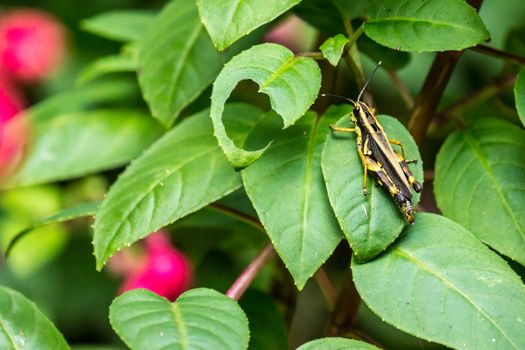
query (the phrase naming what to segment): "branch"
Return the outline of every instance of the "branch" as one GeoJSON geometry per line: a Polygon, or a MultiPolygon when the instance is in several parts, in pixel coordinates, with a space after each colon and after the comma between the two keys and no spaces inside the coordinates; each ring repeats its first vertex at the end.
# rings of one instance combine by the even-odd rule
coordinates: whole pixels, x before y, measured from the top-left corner
{"type": "Polygon", "coordinates": [[[436,56],[419,95],[413,108],[409,121],[408,128],[418,145],[421,146],[429,126],[433,118],[440,100],[448,83],[454,69],[462,53],[461,51],[440,52],[436,56]]]}
{"type": "Polygon", "coordinates": [[[236,280],[229,289],[226,294],[230,298],[237,301],[241,297],[257,275],[271,258],[275,255],[275,251],[272,244],[269,242],[246,268],[236,280]]]}
{"type": "Polygon", "coordinates": [[[329,308],[329,310],[333,311],[337,300],[337,293],[335,288],[332,282],[329,278],[324,268],[321,267],[314,275],[316,281],[319,287],[325,298],[329,308]]]}
{"type": "Polygon", "coordinates": [[[525,65],[525,57],[508,52],[487,46],[488,45],[479,44],[469,49],[477,52],[491,56],[503,59],[509,61],[514,62],[521,65],[525,65]]]}
{"type": "MultiPolygon", "coordinates": [[[[448,51],[438,53],[435,58],[425,81],[422,89],[417,99],[411,114],[408,127],[416,142],[420,147],[436,111],[437,107],[455,67],[463,51],[448,51]]],[[[468,3],[477,10],[482,6],[483,0],[468,0],[468,3]]]]}

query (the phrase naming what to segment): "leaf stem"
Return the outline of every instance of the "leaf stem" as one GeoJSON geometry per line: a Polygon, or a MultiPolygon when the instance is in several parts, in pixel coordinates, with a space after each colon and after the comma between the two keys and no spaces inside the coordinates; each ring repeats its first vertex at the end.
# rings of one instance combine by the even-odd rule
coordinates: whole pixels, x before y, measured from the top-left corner
{"type": "MultiPolygon", "coordinates": [[[[353,47],[357,40],[363,32],[363,26],[360,26],[357,30],[350,35],[348,39],[350,40],[348,42],[346,46],[350,48],[353,47]]],[[[352,32],[352,28],[346,28],[347,26],[347,22],[345,19],[345,28],[348,34],[352,32]]]]}
{"type": "Polygon", "coordinates": [[[355,43],[363,31],[362,26],[355,32],[354,32],[349,18],[343,18],[343,22],[349,39],[349,43],[347,44],[348,50],[348,54],[344,55],[344,59],[350,69],[354,74],[359,91],[364,85],[365,79],[360,59],[359,52],[355,43]]]}
{"type": "Polygon", "coordinates": [[[458,114],[473,105],[491,98],[499,94],[504,91],[513,86],[516,78],[516,74],[512,74],[500,79],[498,79],[493,82],[470,94],[462,98],[454,103],[445,110],[438,114],[438,117],[448,117],[451,115],[458,114]]]}
{"type": "Polygon", "coordinates": [[[314,275],[316,281],[320,289],[324,296],[330,311],[333,311],[337,300],[337,292],[325,269],[322,266],[314,275]]]}
{"type": "Polygon", "coordinates": [[[403,83],[398,74],[395,70],[391,69],[387,69],[387,72],[392,81],[396,87],[398,92],[400,96],[403,100],[408,109],[412,109],[414,105],[414,99],[412,95],[406,85],[403,83]]]}
{"type": "Polygon", "coordinates": [[[311,58],[315,60],[322,60],[326,59],[322,53],[318,51],[314,51],[312,52],[303,52],[295,54],[295,57],[307,57],[311,58]]]}
{"type": "Polygon", "coordinates": [[[229,289],[226,294],[229,297],[234,300],[238,301],[252,282],[257,275],[271,258],[275,255],[275,251],[272,244],[268,243],[254,259],[239,276],[229,289]]]}
{"type": "Polygon", "coordinates": [[[497,49],[483,44],[479,44],[469,49],[477,52],[491,56],[499,58],[516,63],[521,65],[525,65],[525,57],[509,52],[497,49]]]}
{"type": "Polygon", "coordinates": [[[214,210],[218,212],[237,219],[240,221],[245,223],[257,229],[262,232],[266,232],[260,221],[256,218],[252,216],[246,214],[236,209],[217,203],[212,203],[208,205],[208,209],[214,210]]]}

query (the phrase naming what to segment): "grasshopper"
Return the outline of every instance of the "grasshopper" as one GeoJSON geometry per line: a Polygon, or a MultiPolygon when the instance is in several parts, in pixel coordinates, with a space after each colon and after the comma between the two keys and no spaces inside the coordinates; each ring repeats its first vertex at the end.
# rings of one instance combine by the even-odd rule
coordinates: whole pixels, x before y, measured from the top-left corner
{"type": "Polygon", "coordinates": [[[355,128],[347,128],[330,125],[332,132],[349,132],[356,133],[356,139],[357,151],[362,163],[364,172],[363,179],[363,194],[368,196],[367,183],[367,172],[371,171],[375,176],[377,183],[388,191],[407,222],[413,225],[414,219],[414,209],[412,203],[411,187],[419,194],[422,190],[422,184],[416,180],[408,167],[408,163],[417,162],[405,160],[405,151],[402,143],[394,139],[389,139],[375,114],[375,110],[360,100],[370,80],[381,62],[379,62],[360,92],[356,101],[345,98],[355,106],[350,116],[355,128]],[[392,144],[400,147],[401,153],[394,151],[392,144]]]}

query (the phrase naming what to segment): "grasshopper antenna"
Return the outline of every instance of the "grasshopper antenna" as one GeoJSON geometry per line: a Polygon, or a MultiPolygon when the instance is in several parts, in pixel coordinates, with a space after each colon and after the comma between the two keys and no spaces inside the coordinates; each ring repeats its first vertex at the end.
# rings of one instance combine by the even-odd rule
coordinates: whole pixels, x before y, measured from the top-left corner
{"type": "Polygon", "coordinates": [[[370,75],[364,85],[359,94],[357,98],[357,102],[359,102],[363,94],[372,78],[381,64],[383,62],[379,61],[370,75]]]}
{"type": "Polygon", "coordinates": [[[357,103],[353,100],[347,97],[339,95],[327,93],[324,93],[319,96],[327,97],[327,96],[331,97],[335,97],[343,99],[350,102],[354,105],[357,103]]]}

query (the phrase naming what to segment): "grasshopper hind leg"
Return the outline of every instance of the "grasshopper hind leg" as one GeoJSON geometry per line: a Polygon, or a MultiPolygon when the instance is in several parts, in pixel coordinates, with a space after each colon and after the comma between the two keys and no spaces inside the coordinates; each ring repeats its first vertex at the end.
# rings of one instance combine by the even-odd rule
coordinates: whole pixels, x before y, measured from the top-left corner
{"type": "Polygon", "coordinates": [[[417,163],[417,160],[407,161],[405,160],[403,156],[396,152],[397,158],[398,156],[399,163],[410,185],[414,190],[415,192],[420,193],[422,192],[423,188],[423,186],[421,182],[417,181],[408,167],[408,163],[417,163]]]}

